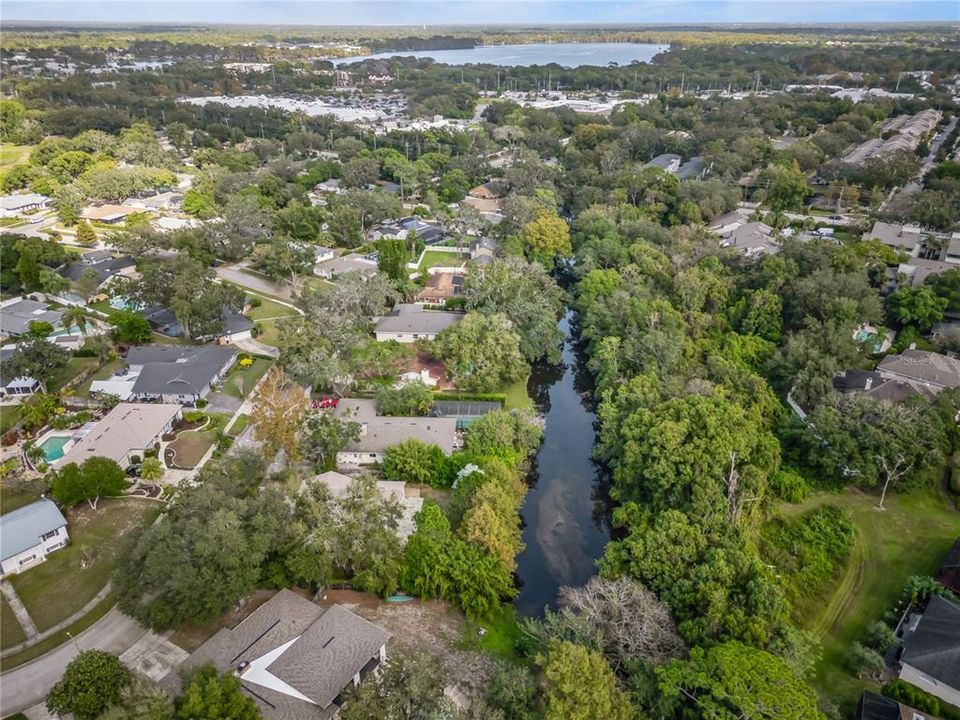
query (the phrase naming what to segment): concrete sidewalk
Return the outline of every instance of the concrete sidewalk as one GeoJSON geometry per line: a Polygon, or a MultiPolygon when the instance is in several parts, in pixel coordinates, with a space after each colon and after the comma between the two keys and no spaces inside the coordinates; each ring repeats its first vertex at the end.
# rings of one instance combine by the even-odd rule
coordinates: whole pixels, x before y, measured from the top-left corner
{"type": "Polygon", "coordinates": [[[0,653],[0,657],[6,657],[17,653],[47,638],[68,627],[89,613],[102,601],[109,595],[113,585],[109,583],[93,598],[78,611],[62,621],[42,632],[36,634],[32,637],[28,635],[27,641],[18,645],[7,648],[0,653]]]}
{"type": "Polygon", "coordinates": [[[5,580],[0,583],[0,590],[10,606],[14,613],[18,622],[24,631],[27,637],[25,644],[30,645],[37,641],[39,633],[32,618],[30,616],[11,583],[5,580]]]}

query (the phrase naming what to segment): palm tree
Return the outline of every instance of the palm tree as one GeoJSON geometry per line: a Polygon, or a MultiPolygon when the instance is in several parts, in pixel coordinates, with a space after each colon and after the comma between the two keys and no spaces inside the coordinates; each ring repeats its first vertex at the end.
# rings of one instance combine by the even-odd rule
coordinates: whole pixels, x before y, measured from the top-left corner
{"type": "Polygon", "coordinates": [[[87,323],[87,315],[85,310],[78,306],[73,306],[65,310],[62,317],[63,326],[68,329],[75,325],[80,329],[81,333],[86,329],[87,323]]]}

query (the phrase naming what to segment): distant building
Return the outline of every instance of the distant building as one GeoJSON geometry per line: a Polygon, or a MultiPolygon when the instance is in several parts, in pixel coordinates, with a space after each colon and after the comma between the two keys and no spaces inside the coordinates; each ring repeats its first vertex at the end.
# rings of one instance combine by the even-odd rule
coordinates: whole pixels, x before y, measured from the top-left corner
{"type": "Polygon", "coordinates": [[[116,224],[122,222],[127,216],[144,212],[144,208],[138,208],[121,205],[111,204],[101,204],[103,205],[90,206],[83,209],[80,215],[82,219],[95,221],[107,224],[116,224]]]}
{"type": "Polygon", "coordinates": [[[679,170],[682,158],[678,155],[670,153],[658,155],[644,165],[645,168],[655,167],[673,175],[679,170]]]}
{"type": "Polygon", "coordinates": [[[314,266],[313,274],[324,279],[332,279],[340,275],[351,273],[359,273],[363,275],[370,275],[378,272],[378,265],[377,261],[356,252],[319,262],[314,266]]]}
{"type": "Polygon", "coordinates": [[[395,340],[404,343],[412,343],[419,339],[433,340],[443,330],[461,320],[464,316],[459,313],[440,311],[426,310],[416,304],[399,304],[392,313],[381,318],[377,323],[375,329],[375,337],[379,341],[395,340]]]}
{"type": "Polygon", "coordinates": [[[480,199],[498,199],[503,198],[506,193],[506,185],[504,181],[496,180],[492,180],[488,182],[477,186],[471,189],[468,193],[469,197],[480,199]]]}
{"type": "Polygon", "coordinates": [[[365,677],[387,659],[386,645],[391,635],[387,631],[338,605],[324,609],[288,590],[282,590],[233,628],[222,628],[191,655],[184,665],[190,669],[211,662],[219,673],[234,672],[245,694],[254,699],[266,720],[332,720],[337,717],[346,689],[361,683],[365,677]]]}
{"type": "MultiPolygon", "coordinates": [[[[0,397],[19,397],[28,396],[33,394],[41,389],[40,382],[29,376],[9,377],[0,374],[0,397]]],[[[0,349],[0,371],[2,371],[2,363],[6,361],[16,353],[16,348],[11,346],[5,346],[0,349]]]]}
{"type": "Polygon", "coordinates": [[[728,247],[736,250],[742,255],[752,258],[779,252],[780,247],[774,228],[762,222],[747,222],[740,225],[735,225],[730,229],[725,228],[719,233],[721,237],[721,247],[728,247]]]}
{"type": "Polygon", "coordinates": [[[35,193],[27,193],[23,194],[13,194],[0,197],[0,217],[12,217],[28,211],[46,208],[49,201],[49,197],[35,193]]]}
{"type": "Polygon", "coordinates": [[[0,567],[4,576],[18,573],[44,561],[49,553],[65,546],[69,540],[66,520],[54,502],[48,499],[42,499],[0,516],[0,567]]]}
{"type": "Polygon", "coordinates": [[[478,237],[471,241],[469,248],[470,256],[475,263],[484,264],[492,261],[497,255],[499,251],[499,246],[497,242],[491,238],[487,237],[478,237]]]}
{"type": "Polygon", "coordinates": [[[706,163],[706,159],[702,156],[696,156],[691,158],[685,163],[680,166],[675,173],[681,181],[695,180],[702,179],[708,173],[708,167],[706,163]]]}
{"type": "Polygon", "coordinates": [[[96,274],[98,288],[103,286],[109,281],[118,276],[131,277],[136,275],[136,264],[134,259],[128,255],[116,257],[110,256],[102,259],[99,255],[87,254],[82,257],[80,261],[68,263],[59,273],[62,277],[72,282],[80,280],[88,271],[96,274]]]}
{"type": "Polygon", "coordinates": [[[952,705],[960,707],[960,606],[938,596],[932,595],[923,614],[911,616],[902,638],[902,648],[899,659],[899,678],[952,705]]]}

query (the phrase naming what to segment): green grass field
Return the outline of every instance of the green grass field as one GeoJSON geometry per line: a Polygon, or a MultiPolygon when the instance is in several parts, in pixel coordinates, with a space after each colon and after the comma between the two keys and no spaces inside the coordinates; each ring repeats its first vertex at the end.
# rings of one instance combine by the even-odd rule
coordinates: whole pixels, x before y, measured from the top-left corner
{"type": "Polygon", "coordinates": [[[298,314],[293,308],[271,300],[257,297],[261,300],[261,305],[257,307],[253,307],[247,315],[249,319],[255,322],[268,318],[286,317],[298,314]]]}
{"type": "Polygon", "coordinates": [[[233,437],[237,437],[244,431],[249,424],[250,417],[245,414],[240,414],[229,428],[228,433],[233,437]]]}
{"type": "Polygon", "coordinates": [[[78,611],[104,588],[116,566],[120,538],[155,518],[161,509],[157,504],[131,498],[102,499],[95,511],[84,503],[69,514],[68,525],[71,541],[69,546],[50,554],[45,562],[11,578],[12,583],[38,628],[42,632],[78,611]]]}
{"type": "Polygon", "coordinates": [[[817,492],[800,504],[783,508],[782,513],[791,515],[825,504],[835,505],[850,512],[856,528],[854,546],[847,566],[828,594],[822,598],[804,624],[822,643],[822,657],[816,669],[814,684],[820,692],[839,705],[842,711],[852,710],[865,684],[847,670],[846,660],[850,645],[861,637],[868,624],[879,619],[897,600],[908,578],[913,575],[932,574],[960,533],[960,514],[945,491],[929,487],[911,493],[888,496],[883,512],[877,509],[877,496],[850,489],[839,493],[817,492]]]}
{"type": "Polygon", "coordinates": [[[253,364],[246,368],[240,368],[237,363],[224,380],[221,390],[226,394],[241,400],[247,397],[261,377],[267,372],[273,362],[262,358],[253,358],[253,364]]]}
{"type": "Polygon", "coordinates": [[[30,154],[34,147],[33,145],[16,145],[8,143],[0,143],[0,171],[9,169],[12,166],[26,162],[30,154]]]}
{"type": "Polygon", "coordinates": [[[0,434],[7,432],[10,429],[18,422],[22,411],[19,405],[9,405],[0,408],[0,434]]]}
{"type": "Polygon", "coordinates": [[[476,622],[469,621],[465,624],[462,644],[465,648],[484,651],[500,659],[517,662],[518,658],[516,650],[516,644],[521,635],[516,608],[513,604],[504,604],[496,614],[489,619],[476,622]],[[481,628],[485,631],[482,636],[478,633],[481,628]]]}
{"type": "Polygon", "coordinates": [[[505,394],[505,398],[504,409],[517,409],[534,410],[534,404],[527,391],[527,386],[529,375],[521,380],[499,390],[505,394]]]}
{"type": "Polygon", "coordinates": [[[16,645],[26,640],[26,635],[16,618],[12,609],[4,596],[0,600],[0,649],[6,649],[16,645]]]}
{"type": "Polygon", "coordinates": [[[40,495],[40,491],[31,487],[23,486],[0,486],[0,512],[5,513],[15,510],[37,500],[40,495]]]}
{"type": "Polygon", "coordinates": [[[57,393],[68,383],[83,372],[88,370],[97,366],[99,362],[97,358],[93,357],[73,357],[68,362],[65,368],[50,379],[48,383],[48,392],[57,393]]]}
{"type": "Polygon", "coordinates": [[[117,371],[124,367],[123,359],[115,358],[108,361],[94,372],[82,383],[77,388],[75,393],[79,396],[88,396],[92,382],[98,380],[105,380],[111,377],[117,371]]]}
{"type": "Polygon", "coordinates": [[[202,430],[181,432],[175,441],[167,447],[174,450],[175,454],[172,465],[183,469],[191,469],[196,466],[210,447],[216,442],[218,431],[223,427],[230,416],[225,414],[213,413],[209,415],[210,421],[202,430]]]}
{"type": "Polygon", "coordinates": [[[255,339],[262,344],[274,347],[278,346],[279,337],[279,333],[276,320],[266,320],[256,324],[260,327],[260,333],[255,339]]]}
{"type": "Polygon", "coordinates": [[[427,250],[419,266],[419,272],[424,272],[429,268],[438,266],[447,267],[454,267],[464,265],[468,257],[466,250],[458,260],[456,253],[440,252],[427,250]]]}

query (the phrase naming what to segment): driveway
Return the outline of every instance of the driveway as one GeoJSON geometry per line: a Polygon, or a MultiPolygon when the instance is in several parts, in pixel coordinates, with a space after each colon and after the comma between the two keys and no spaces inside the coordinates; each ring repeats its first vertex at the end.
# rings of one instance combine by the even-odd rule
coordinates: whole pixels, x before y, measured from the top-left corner
{"type": "Polygon", "coordinates": [[[35,660],[6,672],[0,675],[0,711],[4,716],[22,711],[43,701],[51,688],[62,676],[66,667],[80,650],[99,649],[119,655],[126,651],[149,632],[135,621],[114,608],[95,624],[75,638],[75,642],[68,642],[35,660]]]}
{"type": "Polygon", "coordinates": [[[234,340],[232,345],[241,351],[250,353],[256,355],[261,355],[274,358],[279,357],[279,350],[275,347],[264,344],[254,339],[251,338],[247,339],[242,339],[234,340]]]}
{"type": "Polygon", "coordinates": [[[206,399],[208,404],[203,410],[208,413],[222,413],[232,415],[239,409],[243,401],[242,400],[228,395],[222,392],[211,392],[206,399]]]}

